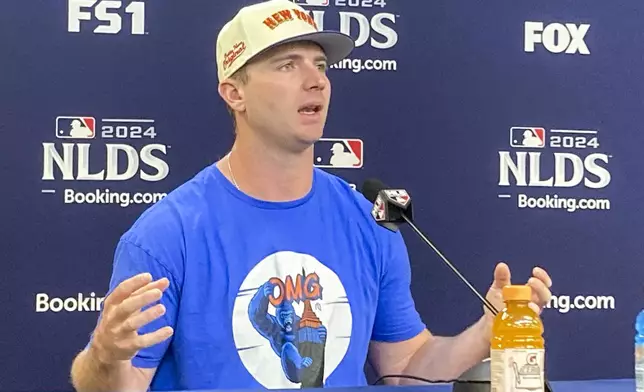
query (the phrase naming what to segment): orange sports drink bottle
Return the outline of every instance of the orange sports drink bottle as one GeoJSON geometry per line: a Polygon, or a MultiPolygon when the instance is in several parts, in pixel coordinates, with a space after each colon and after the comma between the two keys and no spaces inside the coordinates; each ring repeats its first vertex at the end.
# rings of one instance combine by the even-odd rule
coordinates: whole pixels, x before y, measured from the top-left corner
{"type": "Polygon", "coordinates": [[[495,316],[491,341],[490,365],[491,371],[491,392],[544,392],[544,384],[545,348],[543,334],[543,324],[538,314],[528,306],[532,296],[532,290],[530,286],[524,285],[510,285],[503,288],[502,292],[506,307],[495,316]]]}

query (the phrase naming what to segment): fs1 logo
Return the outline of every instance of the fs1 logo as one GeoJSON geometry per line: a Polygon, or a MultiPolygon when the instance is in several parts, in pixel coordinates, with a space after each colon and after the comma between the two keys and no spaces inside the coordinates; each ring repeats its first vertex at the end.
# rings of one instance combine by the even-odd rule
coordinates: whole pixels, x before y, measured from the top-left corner
{"type": "MultiPolygon", "coordinates": [[[[109,0],[68,0],[68,32],[72,32],[76,33],[81,32],[81,21],[91,21],[93,18],[103,23],[94,28],[93,32],[97,34],[118,34],[123,29],[123,17],[118,13],[123,7],[123,1],[109,0]]],[[[124,8],[124,12],[128,14],[131,22],[130,33],[133,35],[145,35],[145,3],[141,1],[132,1],[124,8]]]]}
{"type": "Polygon", "coordinates": [[[551,53],[560,54],[560,53],[589,55],[590,52],[584,39],[590,27],[589,23],[577,25],[570,23],[563,24],[557,23],[553,23],[546,26],[541,22],[526,21],[524,29],[524,52],[535,52],[535,44],[540,43],[551,53]]]}
{"type": "MultiPolygon", "coordinates": [[[[58,116],[56,120],[55,137],[66,140],[61,143],[43,142],[43,171],[42,180],[49,181],[60,179],[67,181],[81,180],[88,181],[124,181],[134,178],[137,174],[141,180],[153,182],[164,180],[169,175],[169,167],[164,157],[167,153],[168,146],[156,143],[144,144],[138,147],[123,143],[89,143],[90,139],[95,139],[98,132],[95,118],[87,116],[58,116]]],[[[157,137],[153,120],[129,119],[103,119],[100,135],[102,139],[152,140],[157,137]]]]}
{"type": "Polygon", "coordinates": [[[363,164],[363,141],[359,139],[344,139],[322,138],[314,144],[314,151],[315,161],[314,166],[320,168],[354,168],[352,169],[362,168],[363,164]]]}
{"type": "Polygon", "coordinates": [[[598,131],[592,130],[574,130],[554,129],[550,130],[550,135],[547,139],[545,129],[540,127],[511,127],[510,132],[510,146],[520,151],[499,151],[499,186],[511,186],[510,177],[514,179],[514,185],[521,187],[554,187],[569,188],[577,186],[582,183],[586,188],[597,189],[605,188],[611,182],[611,174],[605,166],[611,157],[605,153],[587,152],[599,148],[598,131]],[[532,149],[540,149],[546,147],[554,150],[553,155],[540,151],[528,151],[532,149]],[[571,151],[569,152],[558,152],[562,149],[571,151]],[[529,149],[521,152],[520,149],[529,149]],[[547,170],[548,174],[543,174],[547,170]]]}

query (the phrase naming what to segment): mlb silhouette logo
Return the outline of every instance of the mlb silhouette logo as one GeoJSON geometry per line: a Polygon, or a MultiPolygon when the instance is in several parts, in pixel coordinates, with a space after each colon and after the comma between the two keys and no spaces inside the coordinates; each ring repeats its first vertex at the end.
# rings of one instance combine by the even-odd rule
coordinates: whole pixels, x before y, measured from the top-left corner
{"type": "Polygon", "coordinates": [[[95,129],[96,121],[94,117],[64,116],[58,116],[56,119],[56,137],[62,139],[94,139],[96,134],[95,129]]]}
{"type": "Polygon", "coordinates": [[[317,6],[328,6],[329,4],[329,0],[290,0],[296,4],[302,5],[317,6]]]}
{"type": "Polygon", "coordinates": [[[359,139],[349,139],[321,138],[314,144],[314,155],[315,159],[314,166],[321,168],[351,168],[355,169],[363,167],[363,141],[359,139]]]}
{"type": "Polygon", "coordinates": [[[529,127],[512,127],[510,130],[510,143],[511,147],[534,148],[541,148],[545,147],[545,128],[529,127]]]}

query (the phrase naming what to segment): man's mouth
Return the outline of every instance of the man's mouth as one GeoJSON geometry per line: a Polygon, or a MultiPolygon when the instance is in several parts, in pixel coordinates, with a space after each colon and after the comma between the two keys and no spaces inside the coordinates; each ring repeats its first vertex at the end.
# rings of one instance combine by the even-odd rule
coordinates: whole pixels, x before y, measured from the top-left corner
{"type": "Polygon", "coordinates": [[[307,115],[312,115],[316,114],[322,110],[322,105],[318,104],[311,104],[303,106],[298,110],[299,113],[307,115]]]}

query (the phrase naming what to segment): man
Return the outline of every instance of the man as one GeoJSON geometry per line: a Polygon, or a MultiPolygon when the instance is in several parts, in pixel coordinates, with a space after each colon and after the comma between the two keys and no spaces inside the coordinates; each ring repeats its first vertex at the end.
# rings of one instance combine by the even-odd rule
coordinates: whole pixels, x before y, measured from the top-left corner
{"type": "MultiPolygon", "coordinates": [[[[402,236],[377,226],[370,215],[371,204],[344,181],[313,167],[313,143],[321,137],[329,107],[331,86],[326,74],[327,67],[348,55],[354,47],[351,38],[338,33],[318,32],[311,17],[301,8],[286,0],[273,0],[242,9],[221,31],[217,44],[219,92],[235,119],[236,140],[228,156],[207,168],[145,212],[117,244],[109,292],[89,345],[75,358],[70,376],[78,391],[226,389],[365,385],[364,365],[367,358],[380,374],[411,374],[433,379],[454,378],[489,355],[492,315],[486,311],[474,325],[456,337],[436,337],[427,330],[416,311],[410,293],[410,265],[402,236]]],[[[546,272],[537,268],[528,283],[534,290],[534,309],[539,312],[549,299],[551,282],[546,272]]],[[[511,282],[507,265],[498,264],[487,299],[502,308],[501,288],[511,282]]]]}

